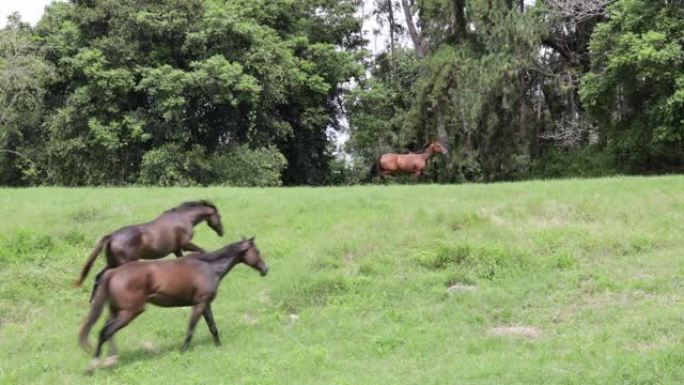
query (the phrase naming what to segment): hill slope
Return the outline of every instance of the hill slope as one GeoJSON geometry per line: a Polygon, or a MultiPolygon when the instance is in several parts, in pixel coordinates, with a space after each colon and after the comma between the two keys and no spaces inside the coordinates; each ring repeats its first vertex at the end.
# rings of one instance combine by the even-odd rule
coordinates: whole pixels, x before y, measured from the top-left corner
{"type": "MultiPolygon", "coordinates": [[[[189,353],[179,354],[189,314],[188,309],[162,309],[152,306],[117,337],[120,353],[119,367],[98,371],[88,383],[165,384],[518,384],[681,383],[684,378],[684,325],[682,318],[684,259],[684,177],[655,177],[451,186],[376,186],[345,188],[213,189],[0,189],[0,346],[0,383],[72,384],[85,382],[82,372],[90,358],[76,344],[76,333],[88,308],[87,300],[93,272],[82,290],[71,285],[97,238],[123,225],[145,221],[184,200],[211,198],[221,211],[227,235],[221,239],[203,224],[196,229],[196,243],[210,250],[252,234],[272,270],[266,278],[241,265],[224,280],[213,310],[224,345],[216,349],[204,324],[199,324],[189,353]],[[528,335],[508,335],[518,330],[528,335]],[[514,326],[525,329],[496,329],[514,326]]],[[[101,257],[94,268],[96,273],[104,263],[101,257]]]]}

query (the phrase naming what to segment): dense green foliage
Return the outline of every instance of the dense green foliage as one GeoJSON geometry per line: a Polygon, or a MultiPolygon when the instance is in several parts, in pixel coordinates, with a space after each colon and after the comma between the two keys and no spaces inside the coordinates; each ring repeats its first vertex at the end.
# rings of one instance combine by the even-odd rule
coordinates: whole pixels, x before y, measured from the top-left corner
{"type": "Polygon", "coordinates": [[[439,139],[451,148],[451,158],[434,157],[428,179],[440,182],[511,180],[522,178],[682,171],[684,162],[684,5],[681,0],[540,0],[531,5],[522,0],[376,0],[370,4],[355,0],[169,0],[157,1],[74,0],[52,4],[35,28],[22,23],[14,16],[0,34],[0,185],[123,185],[139,183],[169,185],[275,185],[356,183],[367,178],[370,166],[381,153],[421,149],[428,140],[439,139]],[[371,54],[364,50],[372,36],[362,36],[363,13],[371,6],[376,32],[390,37],[387,46],[371,54]],[[349,139],[340,155],[336,138],[345,130],[349,139]]]}
{"type": "MultiPolygon", "coordinates": [[[[343,188],[232,189],[228,188],[0,189],[0,217],[18,219],[0,221],[0,384],[175,384],[371,384],[541,384],[681,384],[684,380],[684,325],[682,321],[684,245],[679,229],[683,220],[684,176],[445,186],[362,186],[343,188]],[[119,366],[86,376],[82,373],[91,358],[77,344],[78,329],[87,312],[92,273],[82,289],[73,288],[73,281],[99,236],[128,224],[146,221],[182,201],[202,197],[215,201],[223,217],[227,236],[220,238],[203,223],[195,229],[195,243],[211,250],[252,234],[271,270],[265,279],[241,264],[224,279],[212,309],[224,345],[215,348],[204,321],[199,322],[189,352],[179,353],[190,313],[188,309],[164,309],[150,305],[142,315],[117,335],[119,366]],[[537,329],[537,338],[493,335],[493,327],[525,326],[537,329]]],[[[91,341],[104,322],[104,316],[92,331],[91,341]]],[[[94,267],[97,272],[104,262],[101,256],[94,267]]]]}
{"type": "Polygon", "coordinates": [[[15,17],[10,18],[7,28],[0,33],[0,184],[19,184],[36,177],[36,164],[32,159],[34,153],[41,151],[34,139],[41,136],[43,132],[40,127],[44,117],[44,99],[47,92],[46,84],[54,80],[55,75],[54,68],[43,58],[39,45],[32,39],[30,27],[22,23],[15,17]]]}
{"type": "MultiPolygon", "coordinates": [[[[28,149],[5,138],[3,148],[27,153],[37,169],[23,179],[12,175],[25,166],[17,156],[4,156],[4,184],[45,183],[68,185],[127,184],[137,182],[172,184],[221,184],[224,180],[204,177],[206,172],[221,175],[220,163],[203,160],[226,155],[236,161],[249,161],[242,146],[279,152],[288,159],[281,180],[287,183],[321,184],[327,182],[330,154],[326,130],[337,125],[339,85],[361,71],[353,53],[359,45],[360,21],[354,17],[353,1],[312,0],[308,1],[198,1],[103,1],[54,2],[34,30],[10,24],[0,37],[4,41],[26,39],[39,48],[47,63],[3,63],[0,69],[11,72],[21,68],[37,84],[3,84],[2,92],[8,100],[18,87],[37,89],[31,95],[40,108],[34,112],[35,119],[22,122],[26,129],[15,128],[12,122],[2,124],[3,138],[17,130],[16,136],[32,136],[28,149]],[[49,68],[55,68],[55,79],[46,79],[49,68]]],[[[282,163],[276,153],[270,166],[276,172],[279,185],[282,163]]],[[[257,184],[274,185],[270,175],[257,184]]],[[[14,109],[18,115],[26,107],[24,102],[14,109]]],[[[244,177],[236,184],[251,184],[244,177]]],[[[1,49],[6,56],[13,54],[9,49],[1,49]]],[[[34,54],[30,45],[26,48],[27,55],[34,54]]]]}
{"type": "Polygon", "coordinates": [[[149,151],[143,156],[140,173],[140,183],[147,185],[174,186],[213,185],[254,186],[264,187],[281,185],[281,174],[287,163],[284,157],[275,146],[255,149],[251,149],[245,145],[234,148],[225,153],[215,153],[209,156],[205,154],[201,146],[195,145],[190,151],[186,151],[182,157],[177,156],[184,151],[176,144],[170,143],[149,151]]]}
{"type": "MultiPolygon", "coordinates": [[[[486,180],[601,174],[619,172],[657,172],[677,170],[684,165],[682,88],[684,72],[684,7],[681,1],[538,1],[536,6],[524,6],[521,0],[426,0],[416,2],[410,10],[414,23],[420,26],[417,36],[411,36],[414,49],[403,51],[390,46],[376,58],[370,75],[361,81],[361,89],[349,97],[352,135],[348,150],[370,163],[387,148],[401,151],[420,148],[427,140],[438,138],[452,146],[451,160],[434,162],[432,178],[438,181],[486,180]],[[597,159],[585,161],[590,154],[597,159]]],[[[395,7],[407,7],[409,2],[390,2],[395,7]]]]}
{"type": "Polygon", "coordinates": [[[684,148],[684,3],[675,1],[668,4],[656,1],[624,0],[614,5],[611,19],[597,26],[591,43],[592,59],[592,71],[582,79],[581,95],[589,113],[603,126],[606,144],[629,166],[636,169],[667,168],[672,165],[682,167],[681,158],[684,148]]]}

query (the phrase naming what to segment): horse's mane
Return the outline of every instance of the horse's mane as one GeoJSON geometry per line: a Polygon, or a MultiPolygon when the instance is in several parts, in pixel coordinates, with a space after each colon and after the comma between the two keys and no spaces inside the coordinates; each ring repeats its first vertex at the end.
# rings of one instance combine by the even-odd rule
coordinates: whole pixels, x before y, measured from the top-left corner
{"type": "Polygon", "coordinates": [[[213,209],[216,211],[218,211],[216,206],[211,202],[207,200],[201,200],[197,201],[191,201],[185,202],[176,207],[173,208],[169,210],[166,211],[168,212],[172,211],[174,212],[181,211],[193,208],[200,207],[208,207],[213,209]]]}
{"type": "Polygon", "coordinates": [[[440,141],[436,140],[431,140],[426,143],[423,148],[419,151],[414,152],[410,151],[410,153],[415,154],[421,154],[425,153],[425,152],[430,145],[434,142],[438,143],[442,146],[448,150],[448,146],[447,146],[440,141]]]}
{"type": "Polygon", "coordinates": [[[411,151],[410,153],[415,154],[423,154],[431,144],[434,141],[429,141],[428,143],[424,145],[424,146],[421,150],[414,152],[411,151]]]}
{"type": "Polygon", "coordinates": [[[204,253],[199,253],[193,257],[206,262],[212,262],[225,257],[226,253],[230,256],[235,255],[238,248],[240,248],[242,241],[238,241],[228,245],[218,250],[210,252],[204,253]]]}

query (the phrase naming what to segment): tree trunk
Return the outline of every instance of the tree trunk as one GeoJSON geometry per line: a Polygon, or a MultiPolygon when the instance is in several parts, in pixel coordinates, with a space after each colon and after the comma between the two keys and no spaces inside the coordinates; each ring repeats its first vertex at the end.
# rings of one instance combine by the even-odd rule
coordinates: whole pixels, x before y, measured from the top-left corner
{"type": "Polygon", "coordinates": [[[390,41],[390,50],[392,62],[392,68],[393,66],[393,62],[395,58],[395,39],[394,34],[395,24],[393,12],[393,7],[392,0],[387,0],[388,14],[389,27],[390,41]]]}
{"type": "Polygon", "coordinates": [[[422,40],[418,33],[414,24],[409,3],[408,4],[408,0],[402,0],[402,6],[410,36],[414,46],[416,54],[419,59],[423,59],[426,54],[424,45],[422,40]]]}
{"type": "Polygon", "coordinates": [[[467,29],[465,14],[465,0],[453,0],[454,14],[454,20],[453,31],[455,35],[455,41],[458,42],[466,39],[467,29]]]}

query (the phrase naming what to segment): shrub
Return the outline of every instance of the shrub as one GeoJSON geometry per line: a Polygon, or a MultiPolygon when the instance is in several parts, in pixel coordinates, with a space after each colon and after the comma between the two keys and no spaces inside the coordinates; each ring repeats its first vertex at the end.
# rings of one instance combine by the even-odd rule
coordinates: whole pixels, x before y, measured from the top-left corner
{"type": "Polygon", "coordinates": [[[201,146],[196,145],[186,152],[181,146],[176,144],[167,144],[149,151],[143,156],[139,181],[143,184],[165,186],[225,185],[230,186],[259,187],[278,186],[282,185],[281,174],[287,163],[285,157],[273,146],[250,149],[247,145],[234,146],[222,153],[207,155],[201,146]]]}
{"type": "Polygon", "coordinates": [[[589,147],[575,152],[563,153],[552,149],[533,162],[530,172],[530,176],[534,178],[552,178],[575,177],[596,177],[614,175],[620,173],[613,154],[609,152],[600,150],[594,147],[589,147]]]}
{"type": "Polygon", "coordinates": [[[288,162],[275,146],[271,146],[252,149],[245,145],[234,147],[228,152],[215,158],[214,163],[214,171],[217,175],[217,179],[210,183],[233,186],[254,187],[263,187],[278,186],[282,185],[281,174],[288,162]]]}
{"type": "Polygon", "coordinates": [[[198,145],[193,146],[189,151],[184,151],[179,144],[170,143],[149,151],[143,156],[139,180],[142,184],[164,186],[192,186],[200,184],[204,180],[209,179],[212,167],[204,152],[202,147],[198,145]]]}

